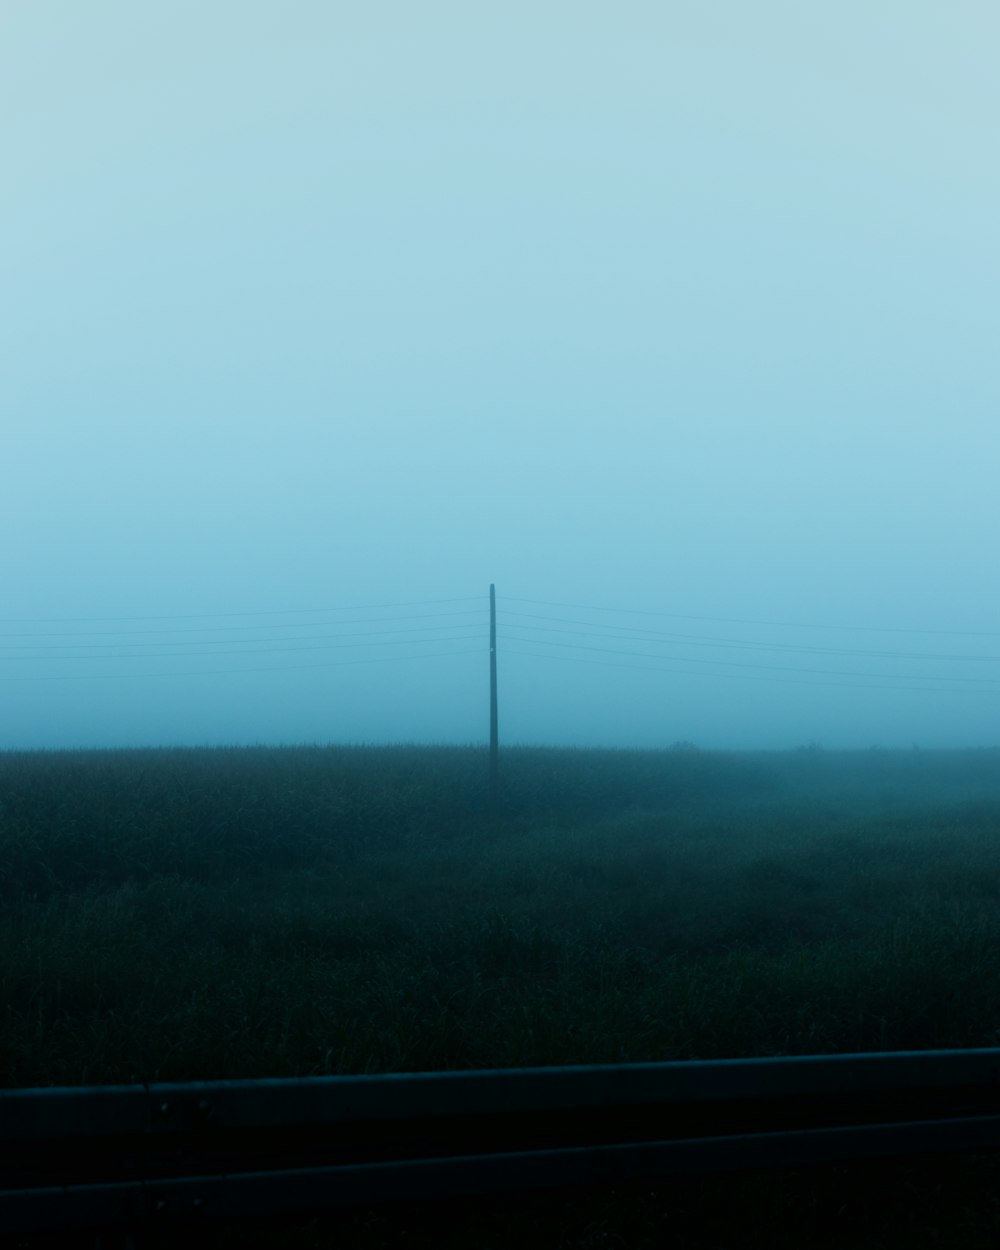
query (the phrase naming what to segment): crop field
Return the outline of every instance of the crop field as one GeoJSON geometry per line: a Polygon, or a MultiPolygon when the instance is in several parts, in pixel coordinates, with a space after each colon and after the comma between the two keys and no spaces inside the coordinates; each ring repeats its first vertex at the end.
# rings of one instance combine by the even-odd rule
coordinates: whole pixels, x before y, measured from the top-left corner
{"type": "MultiPolygon", "coordinates": [[[[485,751],[473,748],[276,748],[0,754],[0,1084],[9,1087],[445,1069],[1000,1045],[1000,751],[715,753],[680,745],[662,752],[515,749],[503,753],[499,810],[487,810],[485,751]]],[[[991,1246],[1000,1226],[999,1167],[980,1156],[667,1183],[650,1193],[547,1196],[372,1213],[253,1230],[254,1244],[409,1246],[687,1246],[991,1246]]],[[[212,1244],[248,1244],[246,1229],[216,1231],[212,1244]]]]}

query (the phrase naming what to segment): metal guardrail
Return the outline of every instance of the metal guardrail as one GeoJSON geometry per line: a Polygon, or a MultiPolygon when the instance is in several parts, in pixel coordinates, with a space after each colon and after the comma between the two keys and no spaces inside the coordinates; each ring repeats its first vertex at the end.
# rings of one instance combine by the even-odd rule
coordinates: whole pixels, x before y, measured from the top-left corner
{"type": "Polygon", "coordinates": [[[453,1072],[0,1091],[0,1233],[136,1228],[152,1221],[227,1219],[340,1205],[579,1184],[628,1184],[670,1174],[796,1165],[842,1159],[1000,1148],[1000,1049],[986,1049],[453,1072]]]}

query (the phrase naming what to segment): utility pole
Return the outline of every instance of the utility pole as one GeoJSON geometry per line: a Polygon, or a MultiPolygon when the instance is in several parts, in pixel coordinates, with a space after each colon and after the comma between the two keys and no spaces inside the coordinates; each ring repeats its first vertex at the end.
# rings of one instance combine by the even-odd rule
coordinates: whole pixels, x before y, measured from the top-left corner
{"type": "Polygon", "coordinates": [[[497,694],[496,619],[495,586],[491,583],[490,588],[490,754],[489,777],[489,800],[491,813],[496,810],[498,785],[498,717],[497,694]]]}

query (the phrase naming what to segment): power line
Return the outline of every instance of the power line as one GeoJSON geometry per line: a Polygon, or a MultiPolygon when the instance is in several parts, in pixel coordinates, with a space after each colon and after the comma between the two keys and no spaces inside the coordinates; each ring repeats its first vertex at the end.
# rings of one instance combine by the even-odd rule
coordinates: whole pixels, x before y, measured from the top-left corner
{"type": "MultiPolygon", "coordinates": [[[[823,675],[910,680],[927,680],[926,675],[914,674],[853,673],[821,669],[802,669],[791,666],[738,663],[734,661],[715,660],[693,657],[679,657],[595,647],[529,638],[513,638],[517,642],[595,652],[602,654],[621,655],[637,658],[657,659],[683,663],[725,667],[790,672],[809,675],[814,673],[823,675]]],[[[1000,678],[952,677],[934,677],[933,680],[968,682],[983,682],[1000,684],[1000,678]]]]}
{"type": "MultiPolygon", "coordinates": [[[[980,686],[952,686],[906,685],[903,679],[889,678],[895,685],[883,685],[868,681],[813,681],[784,677],[765,676],[750,672],[708,672],[686,669],[672,669],[663,665],[639,664],[625,664],[612,660],[594,660],[578,655],[538,655],[531,651],[515,651],[505,647],[504,654],[532,660],[559,660],[572,664],[590,665],[604,669],[622,669],[634,672],[652,672],[669,677],[693,677],[697,680],[736,681],[760,681],[767,685],[792,686],[822,686],[829,690],[888,690],[906,694],[919,694],[988,695],[995,698],[998,691],[984,689],[980,686]]],[[[927,676],[921,681],[947,681],[946,677],[927,676]]]]}
{"type": "Polygon", "coordinates": [[[186,670],[157,673],[128,673],[94,674],[69,673],[53,675],[0,676],[0,682],[70,681],[83,680],[136,680],[182,677],[220,676],[314,670],[370,664],[389,663],[419,659],[424,660],[469,655],[481,656],[481,648],[419,655],[374,657],[363,659],[332,661],[319,664],[285,665],[245,668],[233,668],[218,670],[186,670]]]}
{"type": "Polygon", "coordinates": [[[186,651],[170,653],[100,656],[87,655],[15,656],[0,656],[0,659],[16,660],[71,661],[168,659],[226,655],[257,655],[393,646],[412,646],[428,644],[436,645],[461,641],[477,641],[481,639],[481,634],[468,634],[450,638],[396,639],[384,642],[350,643],[343,644],[329,643],[319,646],[271,647],[258,646],[215,651],[186,651]]]}
{"type": "MultiPolygon", "coordinates": [[[[321,608],[141,616],[1,618],[5,622],[54,623],[228,621],[218,625],[165,625],[161,628],[2,632],[0,639],[35,639],[30,642],[0,642],[0,659],[41,664],[53,660],[85,663],[258,656],[384,648],[404,653],[315,663],[142,673],[45,673],[0,677],[0,681],[102,680],[209,676],[250,673],[287,672],[387,662],[480,654],[472,648],[455,650],[452,644],[483,641],[481,612],[485,595],[321,608]],[[238,625],[239,618],[341,615],[363,611],[394,614],[307,621],[276,620],[238,625]],[[462,603],[478,607],[400,614],[396,609],[426,609],[462,603]],[[361,625],[382,624],[399,628],[358,630],[361,625]],[[438,645],[450,650],[427,653],[422,647],[438,645]],[[116,641],[86,642],[87,638],[108,638],[116,641]],[[151,638],[147,641],[124,641],[134,637],[151,638]],[[289,636],[290,630],[311,632],[289,636]],[[465,618],[448,625],[448,618],[465,618]]],[[[683,677],[732,678],[853,690],[995,693],[1000,677],[846,671],[675,654],[680,649],[700,648],[914,662],[1000,662],[1000,655],[957,655],[809,645],[677,632],[622,623],[508,609],[504,615],[504,654],[538,660],[555,659],[683,677]],[[631,644],[629,648],[587,645],[562,639],[582,638],[631,644]],[[634,649],[645,644],[673,650],[667,654],[634,649]],[[543,647],[543,654],[519,650],[518,646],[543,647]],[[854,681],[812,680],[824,677],[858,679],[854,681]],[[654,665],[622,661],[655,661],[654,665]]],[[[1000,633],[814,624],[616,608],[505,596],[504,602],[595,613],[783,628],[964,637],[1000,637],[1000,633]]]]}
{"type": "MultiPolygon", "coordinates": [[[[364,631],[351,633],[315,634],[297,638],[291,637],[235,639],[187,639],[176,642],[162,639],[156,642],[130,643],[0,644],[0,651],[58,651],[71,649],[84,650],[112,650],[120,648],[145,648],[178,647],[196,645],[219,647],[235,645],[239,647],[284,642],[305,642],[351,638],[378,638],[392,635],[472,629],[472,622],[458,625],[440,625],[421,627],[410,627],[399,630],[364,631]]],[[[12,656],[0,654],[0,659],[47,658],[64,658],[59,656],[32,655],[26,656],[12,656]]],[[[428,641],[423,639],[397,639],[399,643],[428,641]]],[[[445,637],[429,641],[448,641],[445,637]]],[[[474,634],[464,636],[470,638],[479,636],[474,634]]]]}
{"type": "MultiPolygon", "coordinates": [[[[578,656],[544,655],[504,648],[504,655],[541,660],[545,662],[555,660],[599,667],[660,674],[666,676],[701,679],[732,680],[746,680],[793,686],[805,686],[847,690],[877,690],[910,693],[995,695],[997,691],[971,687],[933,686],[897,684],[890,685],[850,682],[805,681],[743,673],[691,671],[660,666],[625,664],[619,662],[595,660],[578,656]]],[[[947,680],[930,677],[922,680],[947,680]]]]}
{"type": "Polygon", "coordinates": [[[254,611],[116,616],[52,617],[0,617],[0,623],[70,623],[85,622],[214,619],[284,615],[300,615],[322,613],[388,609],[397,607],[428,606],[446,603],[471,602],[482,602],[484,595],[476,595],[427,600],[317,608],[278,609],[254,611]]]}
{"type": "Polygon", "coordinates": [[[554,628],[510,622],[512,627],[521,630],[624,641],[653,642],[659,638],[671,643],[680,642],[687,645],[717,648],[765,651],[789,651],[794,653],[839,655],[875,658],[951,661],[1000,662],[1000,655],[962,655],[935,653],[917,653],[848,648],[801,646],[796,644],[757,642],[744,639],[711,638],[710,636],[659,631],[573,619],[521,613],[505,613],[505,616],[560,622],[577,625],[597,625],[602,632],[554,628]],[[642,636],[633,638],[629,634],[642,636]]]}
{"type": "MultiPolygon", "coordinates": [[[[256,631],[280,629],[306,629],[321,628],[327,625],[349,625],[417,620],[435,620],[457,616],[466,617],[477,614],[475,609],[469,609],[462,611],[456,611],[350,619],[339,622],[277,622],[269,624],[184,627],[170,627],[162,629],[78,631],[44,631],[0,632],[0,638],[45,638],[118,637],[192,633],[196,634],[241,631],[256,631]]],[[[91,618],[96,620],[105,619],[128,619],[124,618],[91,618]]]]}
{"type": "Polygon", "coordinates": [[[941,636],[1000,637],[1000,631],[981,631],[926,629],[878,626],[843,625],[767,620],[751,618],[740,618],[622,608],[542,600],[504,595],[504,602],[524,603],[536,605],[599,612],[649,616],[665,618],[779,627],[839,631],[889,633],[906,633],[941,636]]]}

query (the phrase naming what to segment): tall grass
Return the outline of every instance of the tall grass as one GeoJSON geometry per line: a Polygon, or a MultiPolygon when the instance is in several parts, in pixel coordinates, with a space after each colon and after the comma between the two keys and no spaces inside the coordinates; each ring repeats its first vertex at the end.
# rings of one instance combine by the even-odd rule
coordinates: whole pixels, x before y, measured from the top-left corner
{"type": "Polygon", "coordinates": [[[370,1071],[993,1044],[1000,1038],[1000,1006],[994,990],[1000,968],[1000,765],[995,753],[731,756],[697,752],[515,751],[505,758],[505,792],[498,816],[485,809],[483,752],[470,749],[314,749],[8,754],[0,758],[3,858],[0,879],[0,1080],[7,1085],[370,1071]]]}
{"type": "MultiPolygon", "coordinates": [[[[992,1045],[1000,1044],[1000,752],[743,753],[520,750],[504,753],[501,809],[486,807],[486,753],[475,748],[316,748],[4,754],[0,763],[0,1085],[15,1086],[411,1070],[992,1045]]],[[[600,1244],[590,1224],[578,1244],[600,1244]]]]}

